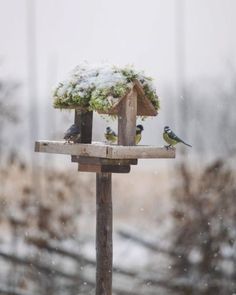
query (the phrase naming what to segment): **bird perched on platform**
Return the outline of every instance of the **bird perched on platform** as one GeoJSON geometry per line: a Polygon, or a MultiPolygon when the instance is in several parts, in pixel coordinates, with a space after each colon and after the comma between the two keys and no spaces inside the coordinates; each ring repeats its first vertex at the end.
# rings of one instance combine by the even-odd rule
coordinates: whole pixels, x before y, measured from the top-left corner
{"type": "Polygon", "coordinates": [[[142,136],[142,132],[144,129],[142,125],[140,124],[136,126],[136,133],[135,140],[136,146],[141,140],[142,136]]]}
{"type": "Polygon", "coordinates": [[[106,128],[106,133],[105,131],[104,135],[107,141],[111,143],[115,143],[117,141],[117,137],[118,138],[116,133],[109,127],[106,128]]]}
{"type": "Polygon", "coordinates": [[[163,134],[163,138],[169,145],[165,147],[169,148],[172,147],[178,143],[182,143],[190,147],[192,147],[192,146],[185,142],[176,135],[170,128],[171,127],[166,126],[165,125],[163,134]]]}
{"type": "Polygon", "coordinates": [[[67,143],[74,142],[74,143],[78,142],[78,141],[80,137],[80,130],[78,126],[79,125],[74,124],[72,125],[71,125],[69,129],[65,132],[64,139],[65,139],[67,143]]]}

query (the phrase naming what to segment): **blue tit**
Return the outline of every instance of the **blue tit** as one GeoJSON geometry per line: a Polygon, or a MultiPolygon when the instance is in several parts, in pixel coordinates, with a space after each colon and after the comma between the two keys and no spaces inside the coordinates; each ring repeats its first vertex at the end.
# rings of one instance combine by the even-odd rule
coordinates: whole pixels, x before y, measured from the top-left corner
{"type": "Polygon", "coordinates": [[[182,143],[190,147],[192,147],[192,146],[185,142],[177,136],[175,134],[167,125],[166,127],[165,125],[163,134],[163,138],[169,145],[168,144],[167,148],[172,147],[178,143],[182,143]]]}
{"type": "Polygon", "coordinates": [[[80,130],[78,126],[79,125],[73,124],[65,133],[64,138],[68,144],[69,143],[71,142],[71,141],[75,143],[77,143],[80,137],[80,130]]]}
{"type": "Polygon", "coordinates": [[[105,131],[104,135],[107,141],[111,143],[115,143],[117,140],[117,134],[109,127],[106,128],[106,133],[105,131]]]}
{"type": "Polygon", "coordinates": [[[136,126],[136,133],[135,140],[136,146],[141,140],[142,136],[142,132],[144,129],[142,125],[140,124],[136,126]]]}

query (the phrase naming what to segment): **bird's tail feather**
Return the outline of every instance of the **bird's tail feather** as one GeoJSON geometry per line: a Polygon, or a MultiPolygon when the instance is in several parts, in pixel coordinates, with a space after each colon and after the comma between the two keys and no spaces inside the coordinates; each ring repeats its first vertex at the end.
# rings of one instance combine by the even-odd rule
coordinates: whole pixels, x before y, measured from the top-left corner
{"type": "Polygon", "coordinates": [[[191,145],[183,141],[181,142],[187,146],[192,147],[191,145]]]}

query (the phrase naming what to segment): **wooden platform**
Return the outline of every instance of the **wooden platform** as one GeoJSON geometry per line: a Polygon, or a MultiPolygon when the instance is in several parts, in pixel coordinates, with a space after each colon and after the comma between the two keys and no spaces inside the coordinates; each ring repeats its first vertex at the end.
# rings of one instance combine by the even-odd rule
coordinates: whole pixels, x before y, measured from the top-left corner
{"type": "Polygon", "coordinates": [[[95,157],[99,158],[116,159],[129,159],[168,158],[175,158],[175,149],[167,149],[166,147],[150,146],[142,145],[132,146],[128,146],[110,145],[100,142],[94,142],[91,144],[69,143],[65,143],[65,141],[52,141],[42,140],[35,143],[35,151],[38,152],[60,154],[64,154],[78,156],[95,157]]]}

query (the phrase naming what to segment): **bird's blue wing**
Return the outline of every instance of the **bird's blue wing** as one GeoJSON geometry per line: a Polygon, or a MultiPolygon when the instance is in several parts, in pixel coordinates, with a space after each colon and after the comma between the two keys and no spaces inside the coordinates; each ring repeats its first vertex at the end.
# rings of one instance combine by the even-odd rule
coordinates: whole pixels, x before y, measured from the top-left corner
{"type": "Polygon", "coordinates": [[[182,142],[182,140],[172,131],[168,134],[170,138],[175,140],[179,142],[182,142]]]}
{"type": "Polygon", "coordinates": [[[180,138],[172,131],[171,132],[167,132],[170,139],[171,138],[173,140],[177,141],[175,142],[180,142],[190,147],[192,147],[192,146],[185,142],[180,138]]]}
{"type": "Polygon", "coordinates": [[[80,133],[80,130],[78,126],[74,124],[65,132],[64,140],[65,139],[71,136],[76,135],[80,133]]]}

